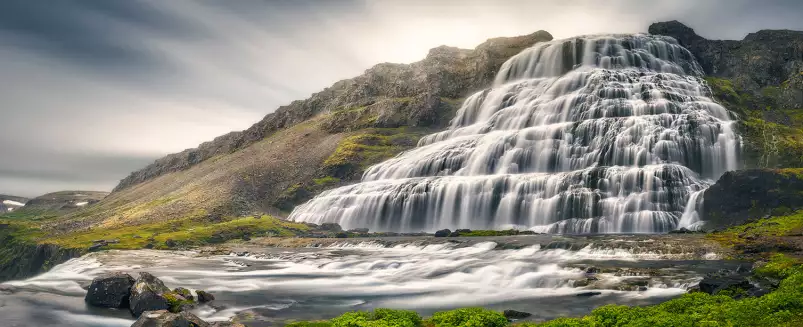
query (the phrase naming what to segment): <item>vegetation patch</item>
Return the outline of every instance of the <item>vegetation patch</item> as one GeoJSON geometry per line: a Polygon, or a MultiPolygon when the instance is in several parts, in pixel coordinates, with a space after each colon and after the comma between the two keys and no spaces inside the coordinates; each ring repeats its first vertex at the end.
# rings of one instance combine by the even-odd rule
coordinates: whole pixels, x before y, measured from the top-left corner
{"type": "MultiPolygon", "coordinates": [[[[789,236],[800,236],[803,231],[803,210],[789,214],[761,219],[741,225],[729,228],[727,230],[707,235],[708,238],[718,242],[722,245],[748,255],[755,254],[760,254],[772,252],[782,252],[787,250],[794,251],[796,246],[790,243],[793,240],[785,240],[789,236]]],[[[785,208],[775,208],[779,212],[788,211],[791,209],[785,208]]]]}
{"type": "Polygon", "coordinates": [[[100,240],[104,240],[108,244],[102,249],[136,249],[149,248],[164,249],[176,247],[188,247],[219,243],[229,240],[271,235],[276,236],[294,236],[310,229],[307,225],[285,221],[271,216],[237,218],[220,222],[213,222],[201,219],[188,219],[109,229],[99,228],[45,239],[41,241],[71,248],[88,248],[100,240]]]}
{"type": "Polygon", "coordinates": [[[402,127],[400,128],[373,128],[364,130],[341,141],[330,157],[325,160],[323,169],[329,176],[342,179],[352,177],[361,173],[368,167],[393,157],[399,153],[415,146],[418,140],[430,131],[421,129],[402,127]]]}
{"type": "Polygon", "coordinates": [[[712,91],[715,98],[727,108],[735,112],[740,116],[738,128],[743,137],[745,162],[748,167],[757,168],[792,167],[803,167],[803,109],[780,109],[778,103],[781,96],[783,87],[772,86],[763,88],[756,93],[743,90],[736,86],[732,80],[723,78],[708,77],[706,80],[712,91]]]}

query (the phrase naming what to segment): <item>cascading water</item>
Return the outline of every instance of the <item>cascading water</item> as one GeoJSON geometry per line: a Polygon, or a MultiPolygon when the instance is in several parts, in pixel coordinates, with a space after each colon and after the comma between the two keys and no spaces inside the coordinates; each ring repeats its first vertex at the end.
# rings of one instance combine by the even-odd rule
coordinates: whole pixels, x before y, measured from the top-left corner
{"type": "Polygon", "coordinates": [[[316,223],[335,222],[346,228],[366,227],[373,230],[401,232],[455,228],[490,229],[517,227],[552,233],[645,233],[664,232],[699,222],[695,211],[704,190],[722,173],[736,168],[740,140],[732,129],[732,114],[712,100],[700,68],[691,53],[669,37],[646,35],[618,35],[581,37],[538,44],[509,59],[500,69],[494,87],[469,96],[446,131],[423,137],[416,148],[366,170],[361,183],[330,190],[293,210],[291,220],[316,223]]]}

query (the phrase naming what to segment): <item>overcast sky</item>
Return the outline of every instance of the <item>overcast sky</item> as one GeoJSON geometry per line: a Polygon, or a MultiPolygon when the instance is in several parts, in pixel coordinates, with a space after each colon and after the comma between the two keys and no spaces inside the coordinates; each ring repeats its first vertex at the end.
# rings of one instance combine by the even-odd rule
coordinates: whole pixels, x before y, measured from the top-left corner
{"type": "Polygon", "coordinates": [[[694,28],[699,34],[709,38],[740,39],[752,30],[785,28],[803,30],[803,1],[678,0],[666,1],[582,1],[362,0],[280,1],[260,0],[217,1],[153,0],[149,1],[117,0],[91,1],[79,0],[0,0],[0,193],[29,196],[66,189],[110,190],[122,177],[165,154],[180,151],[233,130],[243,130],[279,106],[303,98],[341,79],[352,77],[379,62],[412,62],[422,59],[430,48],[443,44],[471,48],[490,37],[524,35],[543,28],[558,39],[583,34],[645,32],[651,22],[676,19],[694,28]]]}

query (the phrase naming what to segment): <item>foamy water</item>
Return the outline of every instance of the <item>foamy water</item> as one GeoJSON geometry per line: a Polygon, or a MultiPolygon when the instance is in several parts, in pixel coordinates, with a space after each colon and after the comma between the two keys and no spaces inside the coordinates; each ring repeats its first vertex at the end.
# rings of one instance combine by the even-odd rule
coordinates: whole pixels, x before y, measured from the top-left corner
{"type": "Polygon", "coordinates": [[[288,319],[319,319],[332,317],[346,311],[386,307],[411,309],[427,314],[443,309],[468,306],[483,306],[496,309],[513,309],[535,313],[536,318],[583,314],[597,306],[610,303],[633,304],[651,304],[684,293],[687,287],[697,282],[705,269],[719,268],[723,262],[706,260],[716,258],[711,256],[697,260],[677,260],[680,254],[666,254],[590,244],[576,250],[548,249],[536,244],[516,249],[499,249],[497,242],[480,242],[467,246],[447,242],[439,244],[401,244],[388,247],[378,242],[336,244],[326,248],[290,249],[268,249],[262,254],[238,254],[207,256],[195,252],[135,251],[111,251],[91,254],[66,262],[37,277],[2,284],[13,292],[0,293],[0,314],[10,326],[39,326],[54,322],[67,326],[128,326],[133,322],[126,310],[107,310],[85,307],[82,298],[91,279],[109,271],[150,271],[169,286],[208,290],[216,295],[217,301],[196,309],[194,313],[210,321],[225,321],[236,315],[248,314],[258,320],[252,326],[269,326],[288,319]],[[587,279],[585,268],[590,266],[601,267],[603,271],[595,276],[599,280],[587,286],[575,287],[576,282],[587,279]],[[635,279],[648,281],[647,289],[622,291],[622,285],[635,279]],[[647,268],[659,271],[648,276],[628,276],[628,272],[647,268]],[[593,297],[579,297],[575,295],[596,290],[603,294],[593,297]]]}

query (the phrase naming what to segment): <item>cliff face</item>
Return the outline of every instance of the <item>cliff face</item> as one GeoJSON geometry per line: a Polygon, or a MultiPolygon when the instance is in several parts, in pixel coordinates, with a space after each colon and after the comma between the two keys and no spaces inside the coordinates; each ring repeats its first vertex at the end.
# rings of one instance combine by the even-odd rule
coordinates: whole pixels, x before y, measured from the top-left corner
{"type": "Polygon", "coordinates": [[[803,208],[803,194],[799,191],[803,189],[803,169],[749,169],[746,170],[727,172],[713,185],[705,191],[702,214],[702,219],[706,221],[705,229],[723,229],[727,227],[739,225],[768,216],[780,216],[789,214],[803,208]]]}
{"type": "Polygon", "coordinates": [[[709,77],[707,79],[717,99],[740,116],[739,130],[743,137],[743,167],[748,168],[766,168],[803,167],[803,32],[786,30],[764,30],[749,34],[742,40],[708,40],[699,36],[690,28],[676,21],[652,24],[649,29],[650,33],[672,36],[693,53],[709,77]]]}
{"type": "Polygon", "coordinates": [[[497,70],[506,59],[537,42],[552,40],[552,36],[543,30],[526,36],[490,39],[473,50],[467,50],[443,46],[432,49],[424,60],[411,64],[379,64],[369,69],[362,75],[352,79],[340,81],[305,100],[297,101],[279,108],[245,131],[229,133],[197,147],[164,157],[123,179],[114,191],[118,191],[170,172],[185,170],[215,156],[235,152],[259,141],[277,131],[300,123],[322,113],[343,111],[323,126],[329,131],[333,132],[370,127],[430,126],[442,126],[451,118],[443,113],[453,109],[449,100],[463,97],[490,84],[497,70]]]}

